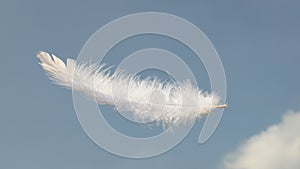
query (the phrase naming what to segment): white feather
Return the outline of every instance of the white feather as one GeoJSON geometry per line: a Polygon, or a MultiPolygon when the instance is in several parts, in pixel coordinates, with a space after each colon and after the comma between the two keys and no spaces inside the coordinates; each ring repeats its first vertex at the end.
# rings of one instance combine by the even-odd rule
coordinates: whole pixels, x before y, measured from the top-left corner
{"type": "Polygon", "coordinates": [[[113,73],[101,66],[76,63],[76,61],[71,59],[67,59],[67,65],[57,57],[55,55],[44,52],[40,52],[37,56],[40,60],[40,64],[47,73],[52,81],[57,84],[66,87],[77,91],[90,98],[94,98],[98,104],[108,104],[116,107],[120,111],[129,111],[135,114],[133,116],[142,120],[153,119],[166,125],[174,124],[178,124],[181,122],[190,122],[207,114],[216,108],[223,108],[227,105],[219,105],[220,98],[214,94],[204,93],[188,81],[182,82],[178,84],[162,82],[157,78],[147,78],[142,80],[138,77],[131,75],[119,70],[117,70],[113,73]],[[152,98],[154,91],[160,95],[156,95],[164,98],[152,98]],[[155,100],[163,100],[163,102],[155,102],[155,100]]]}

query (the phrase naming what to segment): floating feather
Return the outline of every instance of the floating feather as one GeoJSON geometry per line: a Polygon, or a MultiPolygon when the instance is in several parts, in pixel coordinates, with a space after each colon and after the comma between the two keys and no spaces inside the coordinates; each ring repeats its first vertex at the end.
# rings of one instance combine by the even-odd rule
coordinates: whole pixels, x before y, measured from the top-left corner
{"type": "Polygon", "coordinates": [[[102,65],[90,65],[83,63],[77,63],[75,60],[67,59],[66,64],[55,55],[44,52],[40,52],[37,56],[40,60],[40,64],[47,73],[49,77],[54,83],[79,92],[91,99],[95,99],[98,104],[108,104],[113,106],[120,111],[128,111],[133,113],[134,117],[138,118],[142,120],[155,119],[157,123],[162,123],[165,125],[178,124],[181,122],[190,122],[205,115],[206,115],[216,108],[225,108],[227,105],[219,105],[220,98],[214,93],[209,94],[201,91],[198,87],[193,86],[191,82],[187,81],[175,84],[161,81],[157,78],[151,78],[141,79],[137,76],[132,75],[120,70],[117,70],[113,73],[111,73],[109,68],[106,68],[102,65]],[[159,103],[155,101],[160,100],[159,103]]]}

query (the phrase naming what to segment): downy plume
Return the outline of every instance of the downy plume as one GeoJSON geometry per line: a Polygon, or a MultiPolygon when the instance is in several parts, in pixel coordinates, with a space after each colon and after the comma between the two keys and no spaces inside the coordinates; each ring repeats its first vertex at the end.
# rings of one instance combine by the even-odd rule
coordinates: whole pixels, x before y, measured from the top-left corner
{"type": "Polygon", "coordinates": [[[175,84],[173,83],[163,82],[157,78],[152,78],[140,79],[140,77],[132,75],[120,70],[117,70],[113,73],[111,73],[109,68],[104,68],[104,66],[95,64],[89,65],[85,63],[78,63],[72,59],[67,59],[66,64],[55,55],[44,52],[40,52],[37,56],[40,60],[40,64],[47,73],[49,77],[54,83],[65,87],[79,92],[90,99],[95,99],[98,104],[108,104],[113,106],[119,111],[128,111],[133,113],[134,117],[142,120],[155,119],[156,123],[161,123],[165,126],[168,125],[192,122],[196,119],[206,115],[216,108],[225,108],[227,105],[219,105],[220,98],[214,93],[209,94],[206,92],[202,92],[199,88],[194,86],[188,81],[182,82],[175,84]],[[162,100],[162,102],[155,102],[155,100],[162,100]],[[158,95],[153,95],[153,93],[158,93],[158,95]],[[154,98],[158,96],[164,98],[154,98]]]}

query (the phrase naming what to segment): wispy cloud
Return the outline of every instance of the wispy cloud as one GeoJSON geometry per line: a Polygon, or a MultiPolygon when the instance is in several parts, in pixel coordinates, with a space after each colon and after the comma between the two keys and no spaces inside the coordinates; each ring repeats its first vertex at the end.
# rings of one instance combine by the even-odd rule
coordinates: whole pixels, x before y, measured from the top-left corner
{"type": "Polygon", "coordinates": [[[253,136],[249,139],[233,152],[226,155],[223,162],[223,168],[228,169],[300,169],[300,112],[289,112],[283,116],[282,121],[278,124],[273,125],[269,127],[264,131],[258,134],[253,136]]]}

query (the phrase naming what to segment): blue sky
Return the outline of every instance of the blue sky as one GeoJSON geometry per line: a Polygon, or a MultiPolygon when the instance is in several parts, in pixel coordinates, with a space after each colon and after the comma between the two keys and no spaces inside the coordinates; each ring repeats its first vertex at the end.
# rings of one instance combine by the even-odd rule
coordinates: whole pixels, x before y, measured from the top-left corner
{"type": "MultiPolygon", "coordinates": [[[[26,168],[30,169],[41,168],[73,168],[194,168],[214,169],[219,167],[227,153],[234,151],[242,143],[250,137],[264,130],[270,125],[279,123],[283,114],[289,110],[299,110],[300,93],[299,66],[300,61],[299,52],[300,25],[299,20],[300,13],[299,9],[300,5],[299,1],[244,1],[232,0],[219,2],[213,1],[126,1],[73,1],[67,2],[55,1],[23,1],[0,1],[0,37],[1,53],[0,72],[1,79],[0,134],[0,168],[26,168]],[[64,60],[69,57],[76,58],[85,42],[94,32],[107,23],[119,17],[133,13],[146,11],[170,13],[186,19],[200,28],[211,40],[218,52],[222,60],[227,78],[228,94],[227,101],[230,106],[225,110],[223,118],[217,130],[207,143],[201,145],[197,143],[198,137],[203,121],[196,124],[191,132],[180,144],[170,151],[160,156],[147,159],[128,159],[115,156],[101,149],[90,140],[81,128],[74,111],[71,92],[55,85],[51,84],[38,64],[35,56],[38,51],[45,50],[57,54],[64,60]]],[[[182,56],[194,71],[200,69],[197,78],[202,88],[209,90],[209,82],[201,63],[195,62],[193,56],[182,56]]],[[[151,40],[142,44],[143,38],[132,39],[129,43],[132,49],[154,45],[172,49],[182,55],[187,54],[174,47],[158,43],[157,37],[147,37],[151,40]]],[[[113,50],[119,57],[122,53],[130,50],[121,46],[113,50]]],[[[117,62],[119,58],[107,58],[108,63],[117,62]]]]}

